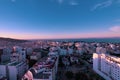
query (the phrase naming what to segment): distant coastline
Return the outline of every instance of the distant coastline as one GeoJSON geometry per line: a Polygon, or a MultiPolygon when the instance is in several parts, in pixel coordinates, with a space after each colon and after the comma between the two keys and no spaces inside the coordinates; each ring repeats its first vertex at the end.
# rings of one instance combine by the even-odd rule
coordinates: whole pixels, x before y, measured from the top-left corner
{"type": "Polygon", "coordinates": [[[48,41],[77,41],[90,42],[104,42],[108,43],[106,42],[111,43],[120,43],[120,37],[104,38],[72,38],[68,39],[70,38],[66,39],[68,38],[64,39],[25,39],[27,40],[23,39],[19,39],[9,38],[0,37],[0,42],[1,40],[4,41],[2,40],[9,41],[14,41],[12,42],[16,41],[20,42],[18,41],[22,42],[21,41],[23,42],[30,41],[42,40],[43,42],[43,40],[48,41]]]}
{"type": "Polygon", "coordinates": [[[33,40],[49,40],[53,41],[51,40],[56,41],[77,41],[90,42],[104,42],[108,43],[106,42],[110,43],[108,42],[113,43],[120,43],[120,37],[113,37],[111,38],[78,38],[74,39],[76,38],[70,39],[30,39],[33,40]]]}

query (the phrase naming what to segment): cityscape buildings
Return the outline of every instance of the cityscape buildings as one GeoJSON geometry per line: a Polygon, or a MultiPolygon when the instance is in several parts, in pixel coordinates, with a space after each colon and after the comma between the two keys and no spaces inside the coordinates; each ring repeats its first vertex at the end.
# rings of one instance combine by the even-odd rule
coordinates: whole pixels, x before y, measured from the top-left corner
{"type": "MultiPolygon", "coordinates": [[[[72,71],[74,75],[78,73],[75,72],[85,72],[88,76],[86,80],[95,79],[97,79],[104,80],[101,78],[102,76],[105,80],[119,80],[120,78],[120,67],[119,63],[120,59],[119,60],[120,50],[120,44],[118,43],[107,43],[101,42],[103,43],[95,42],[90,42],[70,41],[52,41],[46,40],[48,41],[43,40],[45,41],[33,41],[29,42],[21,43],[21,46],[14,46],[3,48],[0,49],[0,80],[7,80],[5,79],[14,80],[60,80],[58,79],[63,80],[63,76],[66,80],[68,79],[64,76],[60,74],[61,75],[61,79],[59,78],[58,74],[61,72],[65,72],[63,74],[68,73],[65,71],[72,71]],[[92,74],[93,74],[93,78],[89,76],[92,74]],[[97,74],[101,77],[98,77],[94,75],[98,75],[97,74]],[[62,67],[64,71],[61,70],[62,67]],[[86,72],[87,69],[87,73],[86,72]],[[95,74],[94,72],[95,70],[95,74]]],[[[81,80],[84,78],[84,77],[80,79],[81,80]]]]}

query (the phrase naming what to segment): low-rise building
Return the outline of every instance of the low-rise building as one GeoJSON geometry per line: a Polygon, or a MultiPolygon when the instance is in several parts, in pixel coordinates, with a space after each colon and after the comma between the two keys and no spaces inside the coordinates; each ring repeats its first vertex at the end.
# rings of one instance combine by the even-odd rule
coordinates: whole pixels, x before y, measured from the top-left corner
{"type": "Polygon", "coordinates": [[[58,66],[58,62],[59,58],[58,55],[54,54],[49,54],[49,57],[45,57],[39,60],[33,67],[29,69],[27,73],[23,76],[23,80],[25,79],[30,80],[30,79],[33,80],[55,80],[56,78],[57,70],[58,66]]]}
{"type": "Polygon", "coordinates": [[[32,56],[31,54],[30,57],[31,60],[36,60],[36,61],[40,59],[41,57],[41,53],[39,52],[33,52],[32,56]]]}
{"type": "Polygon", "coordinates": [[[6,59],[1,58],[2,60],[0,63],[0,75],[4,76],[3,77],[4,79],[4,77],[8,79],[6,80],[21,80],[22,77],[28,69],[28,65],[26,61],[26,54],[24,50],[18,47],[14,47],[13,53],[12,51],[10,54],[10,55],[9,57],[7,52],[4,52],[3,56],[4,55],[10,59],[4,60],[6,59]]]}
{"type": "Polygon", "coordinates": [[[11,80],[21,80],[21,78],[24,74],[26,71],[27,69],[28,71],[28,66],[26,62],[20,62],[14,61],[16,62],[11,62],[1,63],[0,65],[0,69],[1,75],[2,75],[8,79],[11,80]]]}

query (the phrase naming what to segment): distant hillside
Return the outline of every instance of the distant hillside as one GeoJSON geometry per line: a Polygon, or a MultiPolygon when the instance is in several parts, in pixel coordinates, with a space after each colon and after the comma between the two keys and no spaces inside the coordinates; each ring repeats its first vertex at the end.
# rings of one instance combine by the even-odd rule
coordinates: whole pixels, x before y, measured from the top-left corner
{"type": "Polygon", "coordinates": [[[0,43],[1,41],[14,42],[18,42],[22,43],[23,42],[27,42],[27,40],[14,39],[10,38],[6,38],[0,37],[0,43]]]}

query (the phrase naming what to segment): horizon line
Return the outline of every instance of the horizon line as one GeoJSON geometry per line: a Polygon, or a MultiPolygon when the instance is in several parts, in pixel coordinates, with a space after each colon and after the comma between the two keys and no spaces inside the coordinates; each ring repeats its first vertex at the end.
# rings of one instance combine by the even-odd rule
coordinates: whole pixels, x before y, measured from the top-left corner
{"type": "Polygon", "coordinates": [[[120,37],[92,37],[80,38],[47,38],[49,39],[45,38],[39,39],[40,38],[36,39],[38,38],[34,39],[31,39],[33,38],[29,39],[19,38],[7,37],[0,37],[1,38],[8,38],[12,39],[25,40],[50,40],[63,39],[97,39],[110,38],[120,38],[120,37]]]}

